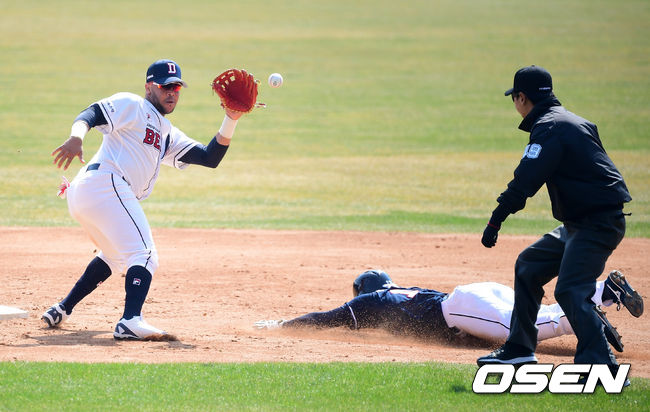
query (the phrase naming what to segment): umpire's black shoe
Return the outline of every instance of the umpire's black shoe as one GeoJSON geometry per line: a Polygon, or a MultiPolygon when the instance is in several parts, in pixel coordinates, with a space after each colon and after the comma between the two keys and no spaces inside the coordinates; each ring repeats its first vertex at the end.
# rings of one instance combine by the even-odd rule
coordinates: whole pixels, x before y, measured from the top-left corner
{"type": "Polygon", "coordinates": [[[597,315],[603,324],[604,326],[604,333],[607,339],[607,340],[614,349],[619,352],[623,352],[624,346],[621,340],[621,335],[618,333],[616,328],[611,325],[607,318],[605,313],[600,306],[596,306],[594,309],[597,315]]]}
{"type": "Polygon", "coordinates": [[[533,352],[520,345],[507,342],[505,344],[488,355],[478,358],[477,361],[478,366],[482,366],[488,364],[511,364],[517,366],[525,364],[537,364],[537,359],[533,352]]]}
{"type": "Polygon", "coordinates": [[[643,298],[630,285],[623,274],[617,270],[612,270],[605,281],[605,285],[602,296],[602,301],[612,300],[618,305],[616,310],[620,310],[620,304],[623,304],[633,316],[640,317],[644,311],[643,298]]]}

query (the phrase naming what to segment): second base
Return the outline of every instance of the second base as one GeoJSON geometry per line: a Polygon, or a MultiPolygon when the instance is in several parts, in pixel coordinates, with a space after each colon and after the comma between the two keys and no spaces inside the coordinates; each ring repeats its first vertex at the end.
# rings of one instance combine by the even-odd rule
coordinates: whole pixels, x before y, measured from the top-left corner
{"type": "Polygon", "coordinates": [[[15,307],[0,305],[0,320],[4,320],[16,318],[28,318],[28,312],[15,307]]]}

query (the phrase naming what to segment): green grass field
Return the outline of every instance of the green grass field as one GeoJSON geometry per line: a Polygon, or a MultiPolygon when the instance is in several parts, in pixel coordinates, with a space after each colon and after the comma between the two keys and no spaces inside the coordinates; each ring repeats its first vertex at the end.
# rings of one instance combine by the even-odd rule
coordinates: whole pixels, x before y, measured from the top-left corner
{"type": "MultiPolygon", "coordinates": [[[[214,76],[228,67],[244,67],[263,81],[259,97],[269,108],[253,112],[240,122],[226,159],[216,171],[194,167],[182,172],[164,169],[152,197],[143,203],[152,226],[290,229],[377,230],[480,233],[522,154],[528,135],[516,129],[521,119],[502,92],[511,86],[515,69],[528,64],[542,65],[553,73],[556,94],[567,108],[597,123],[606,149],[624,175],[634,199],[629,206],[628,237],[650,237],[650,24],[650,2],[643,0],[516,1],[512,0],[340,1],[191,1],[111,1],[3,1],[0,16],[0,126],[0,225],[77,225],[68,215],[66,204],[54,195],[62,173],[52,166],[50,153],[66,139],[73,118],[90,103],[121,90],[142,93],[145,69],[157,58],[172,58],[180,64],[188,84],[170,121],[191,136],[206,144],[221,124],[223,113],[208,86],[214,76]],[[264,81],[271,72],[283,73],[285,86],[271,90],[264,81]]],[[[92,365],[0,363],[0,410],[71,409],[128,409],[130,398],[151,399],[142,409],[199,410],[367,409],[424,410],[460,404],[459,410],[575,410],[581,407],[648,410],[648,380],[636,379],[622,397],[592,396],[505,396],[477,397],[468,392],[474,369],[470,366],[408,365],[92,365]],[[66,382],[60,393],[52,384],[62,379],[66,382]]],[[[555,226],[544,187],[524,210],[507,220],[502,233],[539,234],[555,226]]],[[[88,161],[102,139],[95,130],[85,140],[85,156],[88,161]]],[[[71,178],[81,166],[76,162],[65,175],[71,178]]]]}
{"type": "MultiPolygon", "coordinates": [[[[98,7],[92,2],[61,1],[49,6],[40,1],[4,2],[0,43],[5,63],[0,68],[2,138],[0,142],[1,225],[74,225],[64,202],[54,196],[61,173],[51,165],[51,151],[66,139],[72,119],[90,103],[118,91],[142,92],[146,67],[157,58],[170,57],[178,61],[190,87],[182,91],[181,102],[169,119],[189,135],[206,144],[218,128],[224,115],[209,87],[213,76],[231,66],[246,68],[263,80],[259,99],[269,105],[240,121],[231,149],[217,171],[193,167],[181,173],[165,168],[152,197],[143,204],[153,226],[383,230],[480,233],[522,154],[528,135],[516,129],[521,119],[504,93],[518,67],[533,63],[545,66],[553,73],[556,93],[566,107],[597,123],[606,148],[623,173],[633,194],[628,236],[650,237],[649,103],[650,97],[648,2],[631,0],[615,7],[606,1],[543,2],[426,0],[400,4],[391,1],[329,2],[261,1],[222,2],[190,1],[180,8],[173,3],[116,1],[98,7]],[[279,89],[269,89],[264,79],[274,71],[283,73],[286,85],[279,89]]],[[[526,208],[504,224],[504,233],[541,233],[555,226],[544,187],[526,208]]],[[[85,141],[86,159],[90,159],[102,137],[94,130],[85,141]]],[[[76,162],[66,175],[71,178],[81,166],[76,162]]]]}
{"type": "Polygon", "coordinates": [[[600,387],[591,395],[557,395],[546,392],[538,395],[476,395],[472,393],[472,383],[476,368],[470,365],[454,365],[423,363],[339,363],[317,364],[273,363],[241,364],[164,364],[160,365],[19,363],[0,363],[0,410],[75,410],[111,411],[134,410],[150,411],[171,410],[177,411],[240,410],[284,411],[289,410],[333,410],[432,411],[437,410],[478,411],[506,411],[647,410],[650,402],[650,387],[648,380],[632,379],[633,384],[620,395],[608,395],[600,387]]]}

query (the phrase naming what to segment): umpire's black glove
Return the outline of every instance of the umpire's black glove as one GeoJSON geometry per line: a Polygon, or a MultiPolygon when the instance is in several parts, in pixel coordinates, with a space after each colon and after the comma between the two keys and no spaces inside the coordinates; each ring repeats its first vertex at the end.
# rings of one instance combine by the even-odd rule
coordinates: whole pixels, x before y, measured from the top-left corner
{"type": "Polygon", "coordinates": [[[490,222],[489,221],[484,231],[482,236],[481,243],[487,248],[491,248],[496,244],[500,227],[490,222]]]}

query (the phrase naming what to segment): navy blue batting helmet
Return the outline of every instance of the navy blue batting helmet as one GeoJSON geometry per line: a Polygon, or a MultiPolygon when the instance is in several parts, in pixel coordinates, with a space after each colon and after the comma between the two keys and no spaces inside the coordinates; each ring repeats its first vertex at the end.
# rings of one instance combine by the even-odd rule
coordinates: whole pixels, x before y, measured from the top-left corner
{"type": "Polygon", "coordinates": [[[388,274],[379,270],[367,270],[357,277],[353,283],[353,292],[354,296],[367,293],[371,293],[377,290],[397,286],[392,281],[388,274]]]}

